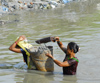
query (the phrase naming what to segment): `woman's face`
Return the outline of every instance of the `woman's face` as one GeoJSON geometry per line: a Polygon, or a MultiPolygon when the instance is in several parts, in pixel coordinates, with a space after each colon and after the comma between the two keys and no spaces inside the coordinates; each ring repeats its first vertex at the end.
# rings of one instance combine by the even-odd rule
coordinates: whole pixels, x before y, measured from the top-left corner
{"type": "Polygon", "coordinates": [[[73,50],[74,49],[70,50],[69,46],[67,46],[67,54],[70,55],[73,53],[74,53],[73,50]]]}
{"type": "Polygon", "coordinates": [[[69,46],[67,44],[67,52],[69,50],[69,46]]]}

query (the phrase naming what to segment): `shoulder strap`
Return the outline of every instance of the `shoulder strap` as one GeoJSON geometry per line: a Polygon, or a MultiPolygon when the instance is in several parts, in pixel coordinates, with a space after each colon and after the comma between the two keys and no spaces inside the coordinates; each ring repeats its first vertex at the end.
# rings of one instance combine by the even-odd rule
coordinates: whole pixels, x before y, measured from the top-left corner
{"type": "Polygon", "coordinates": [[[75,58],[71,58],[77,61],[78,63],[79,61],[79,60],[75,58]]]}
{"type": "MultiPolygon", "coordinates": [[[[75,58],[70,58],[76,60],[78,63],[79,61],[79,60],[75,58]]],[[[70,59],[68,56],[68,61],[70,59]]]]}

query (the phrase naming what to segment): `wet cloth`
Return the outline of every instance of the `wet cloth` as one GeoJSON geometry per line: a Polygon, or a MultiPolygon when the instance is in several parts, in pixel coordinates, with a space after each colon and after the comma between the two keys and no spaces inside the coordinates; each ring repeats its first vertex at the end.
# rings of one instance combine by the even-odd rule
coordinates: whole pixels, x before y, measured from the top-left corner
{"type": "Polygon", "coordinates": [[[33,61],[32,60],[31,55],[30,57],[26,55],[26,52],[21,48],[20,47],[21,52],[22,52],[25,63],[28,65],[29,62],[29,66],[28,69],[37,69],[33,61]],[[28,58],[29,58],[29,59],[28,60],[28,58]]]}
{"type": "MultiPolygon", "coordinates": [[[[69,59],[68,62],[71,65],[67,67],[63,67],[63,74],[65,74],[65,75],[75,75],[76,74],[77,66],[78,66],[78,61],[77,61],[78,60],[76,56],[75,59],[69,59]],[[76,61],[75,59],[77,59],[76,61]]],[[[64,61],[65,61],[65,60],[64,61]]]]}
{"type": "Polygon", "coordinates": [[[25,51],[21,48],[20,49],[23,55],[24,60],[26,63],[27,65],[27,56],[25,51]]]}

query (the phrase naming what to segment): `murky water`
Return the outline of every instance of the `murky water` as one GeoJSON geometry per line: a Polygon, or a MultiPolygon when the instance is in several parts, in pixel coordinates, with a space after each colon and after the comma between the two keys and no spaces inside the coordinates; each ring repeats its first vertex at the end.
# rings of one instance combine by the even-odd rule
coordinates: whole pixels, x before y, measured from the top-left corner
{"type": "MultiPolygon", "coordinates": [[[[87,0],[89,1],[81,2],[72,2],[66,5],[65,7],[52,10],[30,10],[23,11],[25,10],[16,11],[15,13],[7,15],[4,15],[1,19],[6,21],[5,25],[0,25],[0,83],[49,83],[99,83],[100,81],[100,74],[99,76],[100,68],[100,52],[99,54],[100,48],[100,6],[98,5],[100,2],[99,0],[87,0]],[[23,59],[22,54],[15,53],[8,50],[9,46],[13,43],[16,38],[17,37],[21,35],[26,35],[26,36],[31,44],[35,46],[39,46],[34,42],[38,39],[50,36],[59,36],[66,47],[68,42],[73,41],[78,43],[81,49],[79,53],[75,54],[79,59],[79,63],[77,73],[77,75],[73,76],[67,76],[62,75],[62,68],[55,65],[55,68],[53,73],[48,72],[34,71],[36,70],[31,71],[27,71],[26,68],[25,64],[23,63],[23,59]],[[20,65],[24,67],[20,68],[19,67],[20,65]]],[[[63,62],[64,54],[59,48],[56,43],[50,42],[51,43],[47,43],[47,45],[52,45],[54,50],[54,57],[59,60],[63,62]]]]}

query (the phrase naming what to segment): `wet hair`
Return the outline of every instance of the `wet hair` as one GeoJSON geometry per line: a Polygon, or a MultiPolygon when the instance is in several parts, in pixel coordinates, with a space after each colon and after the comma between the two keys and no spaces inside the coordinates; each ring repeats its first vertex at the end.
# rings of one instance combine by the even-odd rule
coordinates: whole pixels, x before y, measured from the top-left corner
{"type": "Polygon", "coordinates": [[[74,42],[70,42],[69,44],[68,42],[69,49],[72,50],[73,48],[74,53],[77,53],[79,50],[79,46],[74,42]]]}

